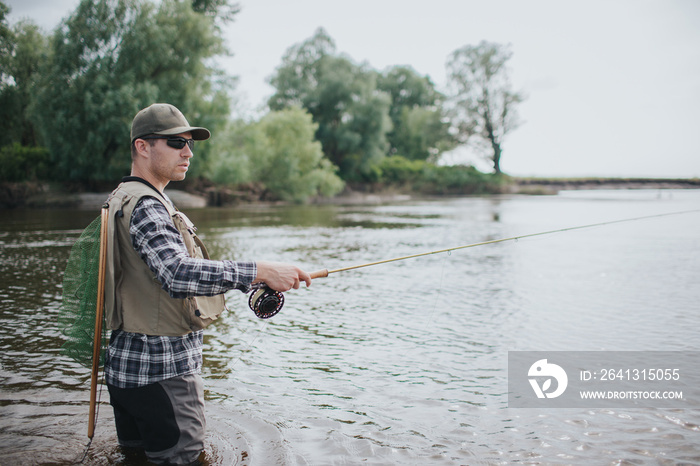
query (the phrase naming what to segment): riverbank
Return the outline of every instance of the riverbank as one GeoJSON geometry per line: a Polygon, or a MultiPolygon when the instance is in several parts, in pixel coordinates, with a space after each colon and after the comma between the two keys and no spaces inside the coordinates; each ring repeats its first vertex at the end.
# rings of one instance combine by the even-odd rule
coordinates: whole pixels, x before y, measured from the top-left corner
{"type": "Polygon", "coordinates": [[[560,191],[565,190],[615,189],[700,189],[700,178],[675,179],[667,178],[601,178],[589,177],[587,178],[513,178],[514,182],[513,187],[515,193],[526,194],[555,194],[560,191]]]}
{"type": "MultiPolygon", "coordinates": [[[[563,190],[606,189],[700,189],[700,179],[621,178],[521,178],[511,177],[494,194],[553,195],[563,190]]],[[[74,208],[81,209],[99,209],[110,192],[70,192],[60,186],[41,183],[1,183],[0,188],[0,208],[5,209],[17,208],[46,209],[74,208]]],[[[183,209],[246,204],[269,203],[260,187],[248,186],[238,190],[212,187],[201,189],[185,186],[189,190],[169,189],[165,191],[177,206],[183,209]]],[[[328,199],[316,199],[314,203],[361,204],[369,204],[409,199],[417,195],[408,188],[378,188],[374,186],[361,186],[354,189],[347,189],[336,197],[328,199]]]]}
{"type": "MultiPolygon", "coordinates": [[[[0,188],[0,208],[9,209],[18,208],[41,209],[99,209],[109,195],[109,191],[99,192],[69,192],[60,186],[41,183],[1,183],[0,188]]],[[[171,198],[175,204],[182,208],[197,208],[206,207],[208,203],[206,197],[198,194],[189,193],[181,190],[167,190],[166,192],[171,198]]]]}

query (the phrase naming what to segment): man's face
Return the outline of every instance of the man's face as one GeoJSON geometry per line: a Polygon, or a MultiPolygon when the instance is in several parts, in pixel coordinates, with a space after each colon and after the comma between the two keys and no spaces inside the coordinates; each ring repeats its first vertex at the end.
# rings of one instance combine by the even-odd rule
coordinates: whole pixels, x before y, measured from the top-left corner
{"type": "MultiPolygon", "coordinates": [[[[193,153],[188,144],[185,144],[180,150],[171,146],[166,139],[156,139],[151,151],[150,167],[152,174],[160,180],[166,183],[170,181],[180,181],[185,179],[193,153]]],[[[188,141],[192,137],[190,132],[186,132],[170,137],[173,138],[183,138],[188,141]]]]}

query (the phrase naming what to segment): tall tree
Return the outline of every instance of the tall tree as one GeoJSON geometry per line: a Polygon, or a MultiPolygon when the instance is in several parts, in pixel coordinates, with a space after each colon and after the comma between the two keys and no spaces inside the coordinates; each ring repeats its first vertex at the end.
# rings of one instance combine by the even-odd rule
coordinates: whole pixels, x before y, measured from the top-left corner
{"type": "Polygon", "coordinates": [[[412,160],[436,160],[441,152],[453,148],[455,142],[449,131],[449,123],[443,107],[444,96],[436,90],[435,86],[428,76],[421,76],[409,66],[393,66],[378,76],[378,88],[391,96],[391,105],[389,113],[394,128],[387,134],[390,147],[389,154],[399,155],[412,160]]]}
{"type": "Polygon", "coordinates": [[[0,1],[0,121],[4,122],[4,137],[0,145],[18,144],[23,146],[34,147],[38,144],[34,128],[28,118],[27,111],[32,95],[32,85],[37,77],[37,73],[40,63],[46,59],[48,41],[38,26],[27,20],[23,20],[10,27],[5,21],[5,15],[10,9],[0,1]]]}
{"type": "Polygon", "coordinates": [[[7,21],[7,16],[10,12],[10,8],[4,2],[0,1],[0,85],[4,85],[6,80],[7,71],[14,44],[14,40],[13,33],[7,21]]]}
{"type": "Polygon", "coordinates": [[[500,164],[504,137],[519,125],[515,107],[524,99],[522,94],[512,91],[506,64],[512,55],[508,48],[499,44],[483,41],[476,46],[467,45],[453,52],[447,63],[448,82],[451,92],[452,111],[454,111],[453,122],[459,143],[469,145],[488,154],[493,163],[495,174],[501,174],[500,164]]]}
{"type": "Polygon", "coordinates": [[[386,154],[388,147],[386,136],[391,127],[389,115],[390,97],[376,88],[376,73],[352,62],[347,58],[336,54],[334,43],[323,29],[319,29],[310,39],[289,49],[285,55],[282,63],[270,81],[277,90],[268,103],[272,110],[278,110],[295,105],[302,105],[312,116],[314,122],[318,124],[316,136],[322,145],[324,154],[339,168],[341,177],[346,180],[358,180],[371,179],[379,162],[386,154]]]}
{"type": "MultiPolygon", "coordinates": [[[[37,86],[32,115],[60,175],[70,180],[85,181],[113,180],[128,172],[130,164],[129,147],[129,127],[134,114],[140,109],[154,102],[169,102],[180,108],[189,119],[214,130],[225,121],[229,111],[227,91],[231,84],[220,71],[212,67],[210,58],[225,52],[221,32],[208,8],[204,14],[195,12],[191,3],[174,0],[164,0],[157,5],[147,0],[83,0],[63,26],[57,29],[52,40],[52,58],[42,71],[43,81],[37,86]]],[[[206,145],[202,145],[197,153],[198,166],[206,159],[206,145]]],[[[203,2],[203,7],[215,3],[219,8],[223,2],[203,2]]]]}

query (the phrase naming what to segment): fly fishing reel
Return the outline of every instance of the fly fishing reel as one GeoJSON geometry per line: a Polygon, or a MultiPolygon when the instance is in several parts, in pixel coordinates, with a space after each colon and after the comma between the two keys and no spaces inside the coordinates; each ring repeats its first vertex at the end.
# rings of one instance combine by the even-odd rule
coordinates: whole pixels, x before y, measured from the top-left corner
{"type": "Polygon", "coordinates": [[[250,308],[258,318],[265,319],[271,318],[279,312],[283,306],[284,302],[284,297],[282,293],[274,290],[262,282],[251,294],[248,303],[250,308]]]}

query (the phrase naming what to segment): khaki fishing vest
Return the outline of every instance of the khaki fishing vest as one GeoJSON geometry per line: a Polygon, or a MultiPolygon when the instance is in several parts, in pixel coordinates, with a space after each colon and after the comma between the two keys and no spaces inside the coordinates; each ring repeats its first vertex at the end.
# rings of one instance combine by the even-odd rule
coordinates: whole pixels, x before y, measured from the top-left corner
{"type": "Polygon", "coordinates": [[[167,209],[175,226],[182,236],[189,255],[194,258],[209,258],[206,248],[196,235],[194,226],[186,216],[177,210],[157,191],[138,181],[128,181],[120,184],[109,197],[108,241],[105,280],[105,316],[107,328],[150,335],[179,336],[206,327],[226,309],[223,294],[211,297],[193,297],[182,299],[171,298],[162,285],[133,247],[129,229],[132,212],[141,197],[150,196],[160,201],[167,209]]]}

